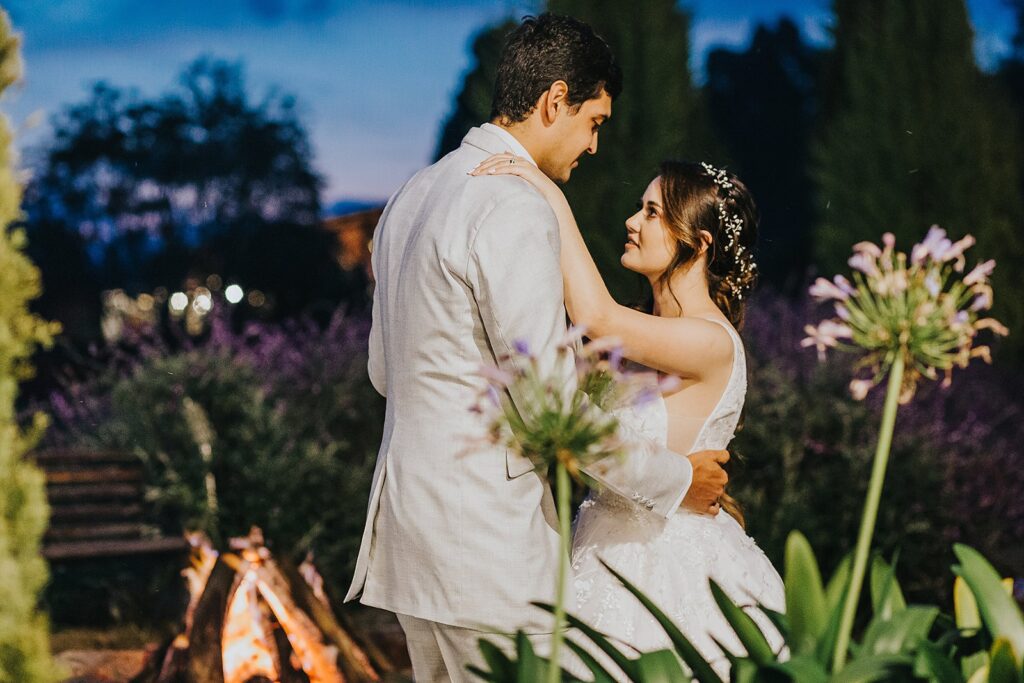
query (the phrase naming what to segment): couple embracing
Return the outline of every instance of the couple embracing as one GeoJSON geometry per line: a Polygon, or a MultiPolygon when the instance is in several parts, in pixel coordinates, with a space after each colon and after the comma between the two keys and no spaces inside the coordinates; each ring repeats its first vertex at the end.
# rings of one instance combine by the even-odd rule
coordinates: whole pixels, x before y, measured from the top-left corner
{"type": "Polygon", "coordinates": [[[387,398],[384,434],[373,478],[368,515],[349,598],[396,613],[405,633],[417,682],[470,680],[465,665],[480,662],[478,639],[494,631],[532,633],[543,650],[551,618],[529,603],[552,600],[560,549],[553,493],[529,460],[500,448],[465,450],[465,441],[483,428],[469,408],[484,383],[479,367],[509,362],[515,342],[526,342],[545,371],[562,372],[558,345],[570,319],[594,337],[617,336],[631,362],[682,379],[668,394],[617,415],[632,440],[626,458],[599,462],[587,472],[601,487],[580,506],[574,536],[569,610],[629,649],[650,650],[668,645],[667,638],[639,603],[600,564],[599,557],[631,579],[674,619],[708,659],[724,672],[729,666],[715,642],[742,650],[712,599],[707,580],[712,577],[740,604],[783,608],[783,588],[777,572],[742,528],[742,514],[725,493],[727,450],[738,423],[747,385],[744,352],[739,333],[745,299],[757,276],[752,253],[756,235],[757,211],[745,186],[732,174],[703,163],[664,161],[625,225],[622,265],[650,279],[654,303],[648,312],[619,305],[608,293],[558,184],[567,182],[582,156],[598,152],[598,134],[622,88],[621,73],[608,46],[586,24],[571,18],[548,14],[526,19],[509,37],[499,65],[490,122],[469,131],[459,148],[415,175],[390,199],[374,235],[373,265],[376,276],[368,370],[374,387],[387,398]]]}

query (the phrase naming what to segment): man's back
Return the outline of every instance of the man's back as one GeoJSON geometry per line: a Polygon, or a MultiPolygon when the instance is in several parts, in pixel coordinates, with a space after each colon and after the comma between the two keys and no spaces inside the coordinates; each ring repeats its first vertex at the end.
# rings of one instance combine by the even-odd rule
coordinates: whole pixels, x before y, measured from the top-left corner
{"type": "Polygon", "coordinates": [[[387,416],[363,543],[350,598],[362,587],[364,603],[424,619],[462,626],[544,629],[549,620],[528,601],[551,598],[558,555],[558,538],[549,488],[524,459],[489,445],[471,445],[484,434],[485,424],[468,410],[485,384],[477,372],[481,364],[494,364],[514,333],[537,345],[551,345],[566,331],[558,259],[557,225],[548,204],[530,187],[514,178],[472,178],[466,173],[481,160],[504,147],[500,137],[474,128],[459,149],[415,176],[392,199],[375,233],[373,261],[377,279],[369,371],[376,387],[387,396],[387,416]]]}

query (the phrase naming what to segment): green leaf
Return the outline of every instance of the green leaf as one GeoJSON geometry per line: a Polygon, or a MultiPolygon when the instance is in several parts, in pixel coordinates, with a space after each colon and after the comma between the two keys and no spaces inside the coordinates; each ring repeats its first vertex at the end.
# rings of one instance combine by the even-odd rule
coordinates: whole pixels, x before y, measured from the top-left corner
{"type": "Polygon", "coordinates": [[[906,655],[893,655],[889,654],[861,657],[852,661],[830,679],[830,683],[869,683],[873,681],[885,680],[893,677],[896,670],[900,668],[909,668],[913,663],[913,659],[906,655]]]}
{"type": "Polygon", "coordinates": [[[963,679],[955,664],[946,653],[933,643],[925,641],[919,644],[914,664],[914,676],[921,678],[925,678],[935,683],[961,683],[963,679]]]}
{"type": "Polygon", "coordinates": [[[862,644],[863,652],[875,655],[889,654],[910,653],[926,638],[939,612],[937,607],[912,606],[907,608],[889,620],[873,619],[865,633],[862,644]]]}
{"type": "Polygon", "coordinates": [[[762,671],[758,665],[752,660],[748,659],[737,659],[732,665],[730,675],[731,683],[755,683],[762,678],[762,671]]]}
{"type": "Polygon", "coordinates": [[[974,595],[982,620],[994,639],[1005,638],[1011,646],[1017,658],[1024,652],[1024,616],[1012,598],[1005,590],[1000,576],[988,561],[974,549],[962,544],[954,544],[954,552],[962,564],[954,567],[954,572],[964,578],[974,595]]]}
{"type": "Polygon", "coordinates": [[[514,681],[516,677],[516,664],[497,646],[488,640],[482,638],[478,640],[478,646],[481,652],[485,662],[489,668],[489,673],[485,676],[487,680],[496,681],[514,681]]]}
{"type": "Polygon", "coordinates": [[[548,662],[536,655],[529,638],[524,632],[520,631],[516,633],[516,648],[518,660],[517,675],[517,683],[534,683],[545,679],[548,666],[548,662]]]}
{"type": "Polygon", "coordinates": [[[615,679],[611,673],[584,647],[570,639],[566,639],[564,642],[567,647],[572,650],[593,675],[593,683],[615,683],[615,679]]]}
{"type": "Polygon", "coordinates": [[[644,653],[636,661],[639,678],[639,682],[646,683],[683,683],[691,680],[682,668],[676,654],[671,650],[664,649],[652,652],[644,653]]]}
{"type": "Polygon", "coordinates": [[[746,650],[749,657],[760,666],[775,660],[775,654],[763,633],[751,617],[742,609],[734,603],[715,581],[711,580],[710,587],[714,598],[720,609],[746,650]]]}
{"type": "Polygon", "coordinates": [[[1013,647],[1008,639],[1000,637],[996,639],[991,651],[989,670],[987,679],[989,683],[1021,683],[1021,673],[1013,647]]]}
{"type": "Polygon", "coordinates": [[[828,618],[825,595],[819,568],[810,546],[806,539],[801,533],[794,531],[787,538],[785,554],[785,577],[786,613],[791,628],[789,644],[794,654],[800,654],[814,650],[820,636],[825,630],[828,618]]]}
{"type": "Polygon", "coordinates": [[[845,596],[850,580],[850,576],[852,569],[852,554],[848,553],[840,562],[828,583],[826,590],[826,601],[827,609],[829,613],[833,612],[837,607],[841,605],[845,596]]]}
{"type": "Polygon", "coordinates": [[[766,665],[766,669],[780,672],[789,678],[800,683],[826,683],[828,679],[828,673],[819,661],[810,655],[797,655],[790,659],[782,662],[777,661],[766,665]]]}
{"type": "Polygon", "coordinates": [[[906,608],[906,603],[901,589],[895,577],[895,562],[891,567],[881,557],[875,556],[872,562],[870,580],[870,586],[874,615],[886,621],[906,608]]]}
{"type": "MultiPolygon", "coordinates": [[[[567,625],[576,629],[588,638],[602,651],[609,656],[618,667],[625,673],[627,677],[634,678],[636,674],[635,661],[630,659],[614,644],[603,634],[595,629],[585,622],[571,614],[566,614],[567,625]]],[[[554,606],[547,603],[534,602],[530,604],[554,614],[554,606]]]]}
{"type": "Polygon", "coordinates": [[[670,619],[641,591],[618,572],[602,561],[603,565],[637,598],[659,623],[666,632],[675,647],[677,652],[693,673],[694,678],[703,683],[721,683],[721,679],[710,665],[670,619]]]}

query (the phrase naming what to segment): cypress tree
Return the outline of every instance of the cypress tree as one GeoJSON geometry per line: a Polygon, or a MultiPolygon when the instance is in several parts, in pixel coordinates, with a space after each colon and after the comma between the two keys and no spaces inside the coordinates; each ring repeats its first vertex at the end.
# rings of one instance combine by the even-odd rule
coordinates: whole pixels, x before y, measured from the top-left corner
{"type": "Polygon", "coordinates": [[[813,188],[808,172],[808,158],[813,131],[818,115],[822,50],[807,43],[792,20],[783,17],[775,26],[759,25],[755,30],[749,46],[742,50],[717,48],[708,55],[705,90],[714,125],[736,165],[733,169],[753,193],[761,213],[759,232],[759,272],[762,281],[788,293],[803,286],[811,260],[810,238],[814,217],[813,188]]]}
{"type": "MultiPolygon", "coordinates": [[[[50,344],[57,327],[30,313],[27,304],[40,294],[40,273],[23,254],[26,240],[24,230],[10,227],[20,216],[21,189],[15,175],[11,130],[6,118],[0,117],[0,680],[24,683],[41,683],[58,680],[58,674],[50,655],[47,619],[38,610],[39,595],[47,580],[47,567],[40,554],[40,543],[48,522],[44,475],[24,457],[45,428],[45,416],[37,415],[30,429],[23,431],[14,417],[18,381],[31,376],[30,355],[38,346],[50,344]]],[[[7,14],[0,9],[0,93],[20,78],[19,39],[13,34],[7,14]]]]}
{"type": "Polygon", "coordinates": [[[825,274],[843,269],[852,244],[862,239],[878,239],[884,231],[892,231],[903,249],[921,238],[930,224],[939,224],[956,237],[968,232],[978,237],[977,257],[999,259],[994,280],[997,315],[1011,327],[1013,347],[1024,330],[1024,304],[1012,296],[1012,280],[1024,265],[1024,237],[1021,233],[1020,163],[1016,158],[1018,131],[1009,106],[990,79],[981,74],[973,58],[973,37],[964,0],[836,0],[835,48],[830,64],[822,135],[816,148],[814,168],[820,221],[815,236],[815,257],[825,274]]]}
{"type": "Polygon", "coordinates": [[[473,127],[489,120],[491,108],[494,83],[496,79],[497,67],[506,37],[518,24],[509,19],[494,25],[489,26],[480,31],[473,40],[472,49],[475,65],[465,76],[451,113],[444,122],[435,157],[439,159],[449,152],[457,148],[465,134],[473,127]]]}

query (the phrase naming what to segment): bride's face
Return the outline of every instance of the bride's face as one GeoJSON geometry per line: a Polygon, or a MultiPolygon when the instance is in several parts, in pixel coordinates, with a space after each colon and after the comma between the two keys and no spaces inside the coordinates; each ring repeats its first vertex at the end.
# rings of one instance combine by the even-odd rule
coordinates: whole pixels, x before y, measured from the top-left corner
{"type": "Polygon", "coordinates": [[[657,278],[669,268],[676,253],[675,239],[666,224],[663,207],[660,177],[656,177],[648,186],[643,195],[638,211],[626,220],[627,238],[624,252],[619,262],[626,268],[652,278],[657,278]]]}

